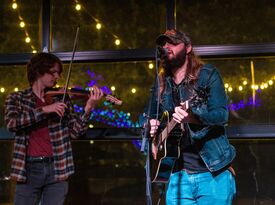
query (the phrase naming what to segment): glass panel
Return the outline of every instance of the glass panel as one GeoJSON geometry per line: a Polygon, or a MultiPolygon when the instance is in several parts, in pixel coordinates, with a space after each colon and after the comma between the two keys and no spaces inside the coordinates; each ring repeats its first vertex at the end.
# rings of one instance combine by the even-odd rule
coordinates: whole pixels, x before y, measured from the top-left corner
{"type": "MultiPolygon", "coordinates": [[[[85,89],[95,84],[102,88],[106,94],[111,93],[119,98],[123,101],[123,105],[113,105],[107,102],[101,102],[93,113],[93,119],[91,122],[94,127],[134,127],[139,126],[138,122],[139,118],[148,102],[149,96],[149,91],[154,79],[155,73],[155,68],[149,70],[149,62],[106,63],[74,64],[72,71],[70,83],[70,87],[75,87],[85,89]]],[[[273,104],[275,96],[274,87],[274,68],[275,58],[258,58],[254,59],[242,58],[234,59],[205,59],[206,62],[213,64],[220,70],[224,81],[229,99],[230,118],[229,125],[252,124],[274,124],[275,118],[273,114],[275,111],[273,104]],[[252,78],[252,69],[254,72],[254,78],[252,78]],[[251,89],[252,85],[254,85],[254,89],[251,89]]],[[[0,82],[0,98],[1,102],[0,111],[4,113],[4,101],[8,93],[13,92],[15,88],[22,89],[27,87],[28,83],[25,76],[25,66],[1,66],[0,71],[1,77],[0,82]]],[[[67,63],[64,67],[63,77],[58,85],[62,87],[65,83],[65,79],[68,67],[67,63]]],[[[84,102],[78,101],[74,101],[76,110],[80,112],[84,102]]],[[[3,115],[1,114],[0,123],[3,128],[3,115]]],[[[151,62],[153,66],[155,62],[151,62]]]]}
{"type": "Polygon", "coordinates": [[[160,30],[163,31],[166,25],[165,21],[166,17],[165,1],[161,0],[153,0],[149,1],[143,0],[136,1],[132,0],[122,1],[116,2],[108,0],[72,1],[68,2],[64,0],[53,1],[53,51],[71,51],[72,49],[77,25],[80,25],[78,46],[77,50],[106,50],[123,49],[146,48],[151,48],[155,46],[155,42],[154,40],[159,34],[160,30]],[[76,10],[77,3],[78,1],[80,10],[76,10]]]}
{"type": "Polygon", "coordinates": [[[34,52],[40,49],[39,33],[39,27],[38,23],[39,18],[40,4],[41,1],[33,0],[22,0],[18,1],[6,0],[2,0],[0,6],[0,29],[1,27],[0,34],[1,45],[0,48],[0,53],[9,53],[13,52],[17,53],[24,52],[34,52]]]}
{"type": "Polygon", "coordinates": [[[275,73],[274,69],[275,65],[275,59],[271,57],[269,58],[261,58],[251,59],[247,58],[231,59],[204,60],[207,62],[215,65],[221,72],[229,99],[230,119],[229,124],[234,125],[259,123],[268,124],[274,124],[275,120],[275,116],[273,114],[275,111],[274,102],[275,96],[274,91],[275,73]]]}
{"type": "Polygon", "coordinates": [[[4,103],[6,98],[9,93],[24,89],[28,87],[28,83],[27,79],[25,66],[0,66],[0,77],[1,75],[0,82],[0,128],[5,126],[4,125],[4,103]]]}
{"type": "MultiPolygon", "coordinates": [[[[149,69],[149,63],[152,63],[153,67],[155,62],[149,62],[144,62],[111,63],[85,64],[74,64],[72,70],[70,82],[70,87],[85,89],[96,84],[107,94],[115,95],[123,102],[121,106],[112,104],[107,102],[101,102],[93,112],[92,116],[93,120],[90,122],[96,127],[134,127],[138,126],[139,115],[143,113],[144,108],[147,104],[149,96],[149,91],[155,75],[155,69],[149,69]]],[[[29,86],[26,78],[25,67],[21,66],[2,66],[0,69],[0,75],[3,76],[0,80],[0,88],[4,89],[2,93],[0,91],[0,105],[1,113],[4,113],[4,101],[8,93],[13,92],[15,88],[21,90],[29,86]]],[[[64,67],[64,71],[62,74],[62,79],[58,82],[58,86],[62,87],[65,83],[68,67],[68,63],[64,67]]],[[[74,100],[76,111],[81,112],[85,101],[74,100]]],[[[3,115],[1,115],[1,128],[3,125],[3,115]]]]}
{"type": "MultiPolygon", "coordinates": [[[[69,193],[66,200],[66,205],[76,204],[121,205],[125,204],[142,205],[146,204],[145,185],[145,172],[144,168],[145,162],[145,156],[140,153],[139,149],[133,141],[119,141],[73,141],[74,158],[76,169],[76,173],[70,178],[69,193]]],[[[255,204],[268,205],[273,204],[275,200],[274,193],[274,186],[275,180],[273,171],[275,158],[273,152],[274,140],[261,140],[257,141],[243,140],[236,140],[231,141],[236,148],[238,154],[233,164],[236,173],[237,195],[237,200],[232,204],[237,205],[248,205],[255,204]]],[[[0,190],[1,205],[8,204],[12,204],[14,195],[15,183],[6,179],[9,174],[11,159],[12,145],[13,141],[0,141],[0,149],[4,154],[0,155],[0,190]]],[[[153,184],[153,204],[156,204],[159,196],[157,187],[153,184]]],[[[165,199],[162,198],[160,205],[165,205],[165,199]]]]}
{"type": "Polygon", "coordinates": [[[185,0],[177,1],[177,28],[190,34],[193,44],[228,44],[251,43],[260,43],[275,42],[275,37],[274,28],[275,24],[274,20],[275,16],[275,5],[273,0],[266,0],[262,1],[254,0],[221,0],[209,1],[191,0],[193,1],[185,0]]]}

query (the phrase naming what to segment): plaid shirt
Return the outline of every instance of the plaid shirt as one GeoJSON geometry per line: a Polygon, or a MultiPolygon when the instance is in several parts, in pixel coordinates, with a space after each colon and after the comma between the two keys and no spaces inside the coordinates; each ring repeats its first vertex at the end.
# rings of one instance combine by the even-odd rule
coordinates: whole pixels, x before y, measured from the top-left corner
{"type": "MultiPolygon", "coordinates": [[[[33,126],[43,120],[47,120],[48,122],[49,133],[53,149],[54,164],[55,170],[55,178],[58,180],[66,180],[70,175],[74,173],[74,165],[70,137],[77,138],[86,133],[88,127],[87,123],[90,115],[85,114],[81,116],[76,115],[72,105],[69,101],[66,103],[68,107],[61,121],[57,114],[53,113],[49,114],[44,113],[41,108],[36,108],[35,96],[31,88],[22,91],[10,94],[7,98],[5,104],[5,120],[8,130],[15,134],[14,147],[10,177],[18,182],[22,182],[26,181],[26,173],[25,160],[29,137],[33,126]]],[[[54,99],[56,102],[58,99],[54,99]]]]}

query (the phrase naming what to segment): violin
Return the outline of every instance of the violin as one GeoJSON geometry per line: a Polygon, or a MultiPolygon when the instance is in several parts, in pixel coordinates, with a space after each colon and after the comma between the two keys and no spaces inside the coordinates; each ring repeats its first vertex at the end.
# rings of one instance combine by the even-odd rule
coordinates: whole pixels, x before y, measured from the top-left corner
{"type": "MultiPolygon", "coordinates": [[[[64,88],[52,88],[46,91],[44,96],[46,103],[51,104],[54,102],[53,97],[58,96],[62,96],[62,102],[65,103],[65,98],[68,96],[75,98],[81,99],[88,99],[90,96],[90,91],[87,91],[79,89],[73,88],[69,89],[68,87],[71,73],[71,70],[73,62],[76,49],[77,42],[78,38],[79,28],[80,28],[78,25],[77,29],[74,43],[72,55],[67,75],[66,82],[64,88]]],[[[111,95],[108,95],[104,94],[107,101],[117,105],[121,105],[122,103],[122,101],[115,97],[111,95]]],[[[59,119],[62,120],[62,118],[59,119]]]]}
{"type": "MultiPolygon", "coordinates": [[[[67,90],[66,95],[71,97],[73,99],[80,99],[87,100],[90,96],[90,91],[80,89],[76,88],[72,88],[67,90]]],[[[64,95],[64,88],[51,88],[46,90],[44,97],[47,104],[51,104],[54,102],[53,98],[55,97],[64,95]]],[[[111,103],[116,105],[120,105],[122,104],[122,100],[119,99],[112,95],[108,94],[104,94],[106,100],[111,103]]]]}

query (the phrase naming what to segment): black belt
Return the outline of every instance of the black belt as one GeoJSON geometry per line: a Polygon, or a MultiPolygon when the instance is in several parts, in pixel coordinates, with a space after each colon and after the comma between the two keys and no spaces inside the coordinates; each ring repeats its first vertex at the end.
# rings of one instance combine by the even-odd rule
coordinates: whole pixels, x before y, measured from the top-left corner
{"type": "Polygon", "coordinates": [[[40,157],[36,156],[38,157],[34,156],[27,156],[26,158],[26,162],[34,163],[36,162],[40,162],[49,163],[54,161],[53,157],[48,157],[44,156],[40,157]]]}

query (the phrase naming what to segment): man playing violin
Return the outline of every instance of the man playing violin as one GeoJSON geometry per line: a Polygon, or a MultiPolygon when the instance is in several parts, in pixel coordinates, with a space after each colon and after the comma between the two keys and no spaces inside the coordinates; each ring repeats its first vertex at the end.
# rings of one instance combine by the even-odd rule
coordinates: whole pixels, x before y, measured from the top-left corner
{"type": "Polygon", "coordinates": [[[68,179],[70,175],[74,173],[74,166],[70,138],[77,138],[85,134],[91,111],[102,97],[103,93],[98,87],[94,86],[86,103],[85,109],[85,113],[79,116],[74,112],[71,102],[67,98],[65,102],[60,102],[60,98],[53,96],[53,103],[48,105],[45,101],[45,91],[49,88],[54,87],[62,72],[62,63],[59,58],[52,54],[48,53],[39,53],[32,57],[27,65],[27,75],[30,86],[28,89],[11,94],[7,97],[5,107],[5,121],[8,129],[15,134],[14,150],[10,177],[17,182],[16,186],[14,204],[17,205],[30,205],[35,204],[40,200],[43,205],[62,205],[68,192],[68,179]]]}

